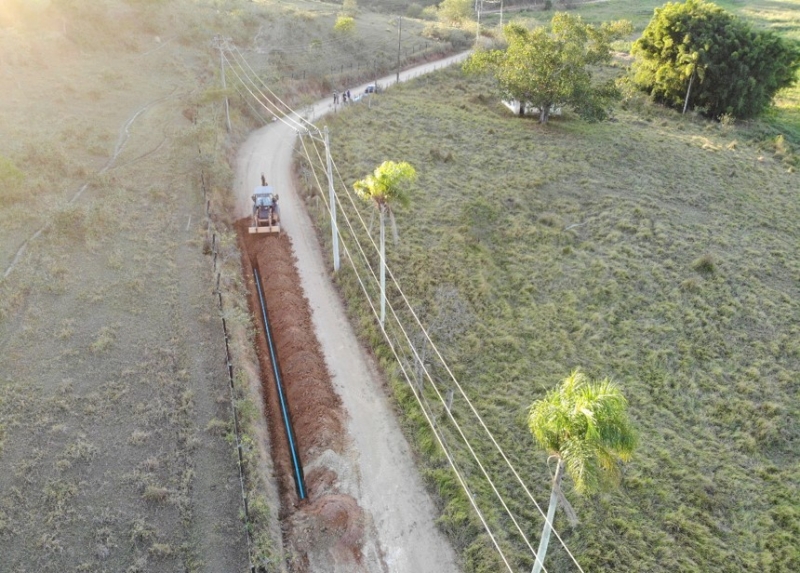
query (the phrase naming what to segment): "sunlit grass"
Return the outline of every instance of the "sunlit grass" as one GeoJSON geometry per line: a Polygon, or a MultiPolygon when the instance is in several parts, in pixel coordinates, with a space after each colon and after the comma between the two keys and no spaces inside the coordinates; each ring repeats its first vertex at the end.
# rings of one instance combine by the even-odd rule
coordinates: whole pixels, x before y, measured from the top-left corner
{"type": "MultiPolygon", "coordinates": [[[[792,251],[800,239],[797,181],[777,149],[747,143],[754,129],[707,122],[630,100],[611,123],[587,124],[568,116],[541,127],[534,120],[513,118],[493,97],[488,86],[453,71],[390,91],[370,109],[361,106],[330,120],[336,161],[348,185],[386,159],[410,161],[421,176],[410,208],[396,213],[401,243],[388,246],[388,260],[401,284],[435,332],[443,322],[438,299],[446,288],[472,318],[439,341],[466,388],[539,497],[546,497],[549,473],[527,434],[525,415],[528,405],[579,365],[596,377],[611,376],[623,386],[642,436],[642,447],[626,470],[622,489],[587,501],[570,494],[583,523],[575,531],[556,521],[585,570],[629,571],[761,571],[794,571],[800,562],[800,530],[782,525],[796,510],[792,503],[800,474],[791,460],[797,453],[799,403],[791,388],[800,374],[798,262],[792,251]]],[[[409,416],[409,428],[430,462],[426,474],[433,489],[445,498],[443,524],[468,559],[467,571],[494,571],[475,556],[490,550],[479,537],[467,509],[402,385],[396,395],[409,416]]],[[[505,535],[502,542],[524,569],[530,565],[508,524],[491,512],[505,535]]],[[[512,492],[513,504],[534,531],[541,520],[512,492]]],[[[355,310],[358,291],[346,270],[339,279],[355,310]]],[[[553,571],[571,571],[563,551],[553,549],[553,571]]],[[[488,486],[473,474],[470,483],[490,507],[488,486]]],[[[481,452],[492,459],[478,432],[471,432],[481,452]]],[[[358,316],[367,332],[374,332],[366,313],[358,316]]],[[[457,460],[470,468],[467,456],[456,449],[457,460]]],[[[511,477],[497,471],[511,493],[511,477]]],[[[453,409],[467,416],[457,398],[453,409]]],[[[369,222],[368,206],[359,206],[369,222]]]]}

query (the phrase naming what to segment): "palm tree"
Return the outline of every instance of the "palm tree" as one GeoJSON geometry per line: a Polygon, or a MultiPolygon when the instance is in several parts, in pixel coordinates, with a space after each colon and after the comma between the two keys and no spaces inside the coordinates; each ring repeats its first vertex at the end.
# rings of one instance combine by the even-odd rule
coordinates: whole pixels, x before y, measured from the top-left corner
{"type": "Polygon", "coordinates": [[[380,317],[381,325],[385,320],[385,301],[386,297],[385,280],[385,216],[387,212],[393,217],[392,205],[396,203],[402,205],[407,205],[409,201],[405,186],[416,179],[416,171],[412,165],[406,162],[385,161],[373,171],[373,173],[358,181],[354,185],[354,189],[359,197],[367,201],[372,201],[378,209],[380,217],[380,282],[381,294],[380,317]]]}
{"type": "Polygon", "coordinates": [[[543,567],[556,508],[560,499],[568,512],[572,510],[561,492],[560,486],[565,472],[569,474],[578,493],[590,493],[609,483],[617,484],[621,475],[618,461],[629,461],[638,439],[627,415],[627,401],[618,387],[607,379],[594,383],[580,371],[576,369],[560,386],[550,391],[545,398],[532,403],[527,423],[535,439],[557,462],[547,516],[532,573],[539,573],[543,567]]]}

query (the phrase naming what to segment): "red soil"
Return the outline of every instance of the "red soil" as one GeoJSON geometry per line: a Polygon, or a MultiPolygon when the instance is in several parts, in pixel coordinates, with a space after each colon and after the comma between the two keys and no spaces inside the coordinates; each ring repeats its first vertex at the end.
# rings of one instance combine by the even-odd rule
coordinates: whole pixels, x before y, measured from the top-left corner
{"type": "Polygon", "coordinates": [[[258,297],[255,288],[252,270],[254,263],[259,270],[281,374],[301,462],[305,467],[328,449],[343,456],[346,443],[345,416],[340,399],[336,393],[315,333],[308,302],[303,293],[295,263],[290,240],[287,235],[248,235],[247,230],[248,219],[237,224],[243,256],[243,264],[249,290],[251,310],[256,319],[257,343],[268,426],[270,430],[275,471],[281,494],[281,517],[288,526],[285,541],[290,553],[295,556],[291,564],[293,571],[306,572],[311,554],[317,559],[331,559],[340,564],[352,563],[355,569],[360,558],[364,532],[362,511],[355,499],[337,490],[338,477],[332,469],[317,466],[305,476],[308,499],[304,502],[298,501],[286,435],[281,415],[270,356],[264,333],[258,297]]]}

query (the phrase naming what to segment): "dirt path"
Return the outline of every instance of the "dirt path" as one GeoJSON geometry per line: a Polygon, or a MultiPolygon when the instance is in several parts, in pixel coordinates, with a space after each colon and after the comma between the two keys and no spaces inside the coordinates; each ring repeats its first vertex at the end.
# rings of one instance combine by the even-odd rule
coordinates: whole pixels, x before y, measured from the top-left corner
{"type": "MultiPolygon", "coordinates": [[[[236,188],[238,217],[249,216],[252,189],[260,180],[261,172],[280,193],[282,226],[291,238],[303,289],[310,302],[314,327],[336,390],[348,414],[347,431],[352,450],[354,484],[349,485],[374,527],[385,563],[369,567],[370,571],[406,573],[445,573],[458,571],[456,555],[434,523],[435,511],[414,464],[411,452],[398,424],[374,363],[361,347],[348,321],[342,304],[332,284],[311,222],[293,185],[291,170],[293,147],[296,135],[294,129],[277,120],[272,124],[254,132],[241,148],[238,160],[236,188]]],[[[465,53],[411,69],[400,74],[402,81],[464,59],[465,53]]],[[[313,120],[332,110],[331,99],[326,99],[313,106],[308,119],[313,120]]],[[[393,84],[396,78],[392,75],[378,80],[382,87],[393,84]]],[[[365,85],[350,91],[362,93],[365,85]]]]}

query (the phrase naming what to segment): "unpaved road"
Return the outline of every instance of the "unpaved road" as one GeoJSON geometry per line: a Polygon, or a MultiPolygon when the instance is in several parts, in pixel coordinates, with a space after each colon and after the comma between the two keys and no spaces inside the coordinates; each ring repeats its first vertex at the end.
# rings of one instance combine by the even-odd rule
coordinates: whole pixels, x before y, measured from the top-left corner
{"type": "MultiPolygon", "coordinates": [[[[348,320],[343,306],[331,282],[311,221],[293,184],[291,172],[292,152],[296,134],[292,127],[278,121],[252,133],[239,152],[235,190],[237,197],[237,217],[250,215],[250,196],[262,173],[281,196],[281,224],[292,240],[302,285],[311,305],[314,326],[336,389],[348,413],[347,430],[353,446],[358,483],[352,485],[360,505],[371,517],[385,562],[377,571],[397,573],[446,573],[458,571],[456,555],[450,545],[434,524],[435,511],[414,464],[409,447],[400,429],[374,363],[361,347],[348,320]]],[[[468,54],[464,53],[442,60],[413,68],[400,74],[401,81],[465,59],[468,54]]],[[[328,98],[314,105],[309,119],[313,120],[332,110],[332,99],[328,98]]],[[[393,74],[378,80],[382,88],[393,84],[397,77],[393,74]]],[[[350,90],[355,94],[364,92],[365,85],[350,90]]]]}

